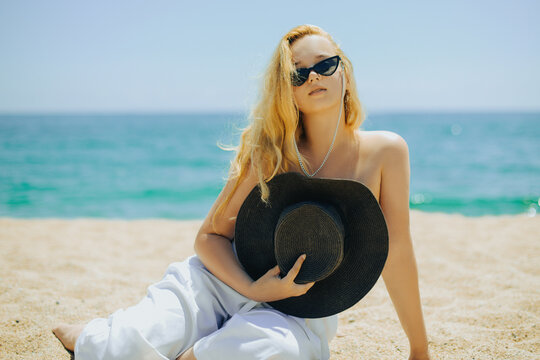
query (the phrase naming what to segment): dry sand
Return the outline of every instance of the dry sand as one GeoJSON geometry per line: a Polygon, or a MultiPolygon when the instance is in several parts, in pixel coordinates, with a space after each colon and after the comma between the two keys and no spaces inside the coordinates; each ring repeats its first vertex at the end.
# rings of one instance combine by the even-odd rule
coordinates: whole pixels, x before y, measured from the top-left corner
{"type": "MultiPolygon", "coordinates": [[[[79,219],[75,220],[44,220],[0,219],[0,359],[70,359],[70,355],[49,330],[58,322],[85,322],[96,317],[104,317],[117,309],[136,304],[145,293],[147,286],[160,279],[169,262],[178,261],[193,253],[192,243],[201,221],[143,220],[139,221],[79,219]]],[[[430,348],[434,359],[540,359],[540,217],[512,216],[469,218],[462,216],[411,211],[411,228],[419,270],[420,286],[430,348]]],[[[371,292],[357,305],[341,314],[338,335],[331,343],[332,359],[408,359],[408,343],[383,284],[380,280],[371,292]]]]}

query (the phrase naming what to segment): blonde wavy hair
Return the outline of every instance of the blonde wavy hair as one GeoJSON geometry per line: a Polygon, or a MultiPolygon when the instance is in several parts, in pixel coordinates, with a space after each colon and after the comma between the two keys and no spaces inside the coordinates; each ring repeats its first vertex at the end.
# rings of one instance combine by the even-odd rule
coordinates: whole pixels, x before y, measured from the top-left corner
{"type": "MultiPolygon", "coordinates": [[[[301,25],[292,29],[282,37],[270,60],[269,64],[264,74],[264,80],[261,87],[259,98],[249,115],[250,125],[243,129],[239,145],[234,148],[236,155],[229,170],[228,180],[236,179],[232,190],[217,208],[212,220],[214,225],[216,216],[224,210],[230,201],[238,186],[247,175],[249,167],[257,174],[262,201],[266,203],[269,195],[269,189],[266,183],[278,174],[289,171],[290,166],[298,161],[293,141],[295,135],[297,143],[302,134],[302,115],[295,101],[291,76],[297,70],[293,64],[291,47],[294,42],[308,35],[319,35],[328,39],[334,45],[336,53],[340,56],[346,79],[346,89],[344,99],[344,112],[346,128],[352,132],[361,125],[366,117],[359,99],[353,74],[353,67],[351,62],[328,33],[316,25],[301,25]]],[[[302,157],[303,164],[308,164],[306,159],[302,157]]]]}

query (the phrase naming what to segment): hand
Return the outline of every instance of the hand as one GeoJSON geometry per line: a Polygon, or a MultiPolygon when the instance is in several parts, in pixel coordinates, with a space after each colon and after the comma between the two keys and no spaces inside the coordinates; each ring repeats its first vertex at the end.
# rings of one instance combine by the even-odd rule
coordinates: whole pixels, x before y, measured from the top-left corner
{"type": "Polygon", "coordinates": [[[302,254],[297,260],[286,276],[282,278],[280,276],[280,269],[277,265],[251,284],[250,291],[249,291],[251,299],[261,302],[267,302],[280,300],[291,297],[303,295],[313,286],[315,282],[303,284],[296,284],[294,280],[299,272],[302,264],[304,262],[306,255],[302,254]]]}

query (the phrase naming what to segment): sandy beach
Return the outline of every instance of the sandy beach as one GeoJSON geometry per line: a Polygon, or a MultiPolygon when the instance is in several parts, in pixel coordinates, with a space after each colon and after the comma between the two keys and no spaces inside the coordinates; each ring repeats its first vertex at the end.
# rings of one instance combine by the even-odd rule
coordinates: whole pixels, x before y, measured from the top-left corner
{"type": "MultiPolygon", "coordinates": [[[[95,317],[105,317],[113,311],[135,304],[145,294],[147,286],[160,279],[169,263],[182,260],[193,253],[193,241],[201,221],[139,220],[135,221],[82,219],[71,220],[41,219],[34,220],[2,218],[0,225],[0,359],[70,359],[70,355],[50,331],[57,322],[83,323],[95,317]]],[[[411,229],[418,264],[421,293],[431,351],[434,359],[538,359],[540,355],[540,217],[512,216],[490,216],[472,218],[456,215],[411,211],[411,229]]],[[[341,314],[338,335],[331,343],[332,359],[408,359],[408,343],[382,281],[378,281],[375,287],[361,302],[341,314]]]]}

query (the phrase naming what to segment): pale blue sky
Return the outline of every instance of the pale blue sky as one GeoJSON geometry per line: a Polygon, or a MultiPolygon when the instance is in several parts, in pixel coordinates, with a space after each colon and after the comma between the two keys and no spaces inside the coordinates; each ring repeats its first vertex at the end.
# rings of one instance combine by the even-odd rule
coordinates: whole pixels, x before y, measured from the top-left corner
{"type": "Polygon", "coordinates": [[[485,111],[540,110],[540,1],[530,0],[374,1],[248,1],[94,0],[90,1],[60,0],[0,0],[0,112],[127,112],[246,111],[255,99],[259,78],[280,38],[292,27],[305,23],[316,24],[331,33],[352,61],[361,100],[369,112],[404,111],[485,111]]]}

